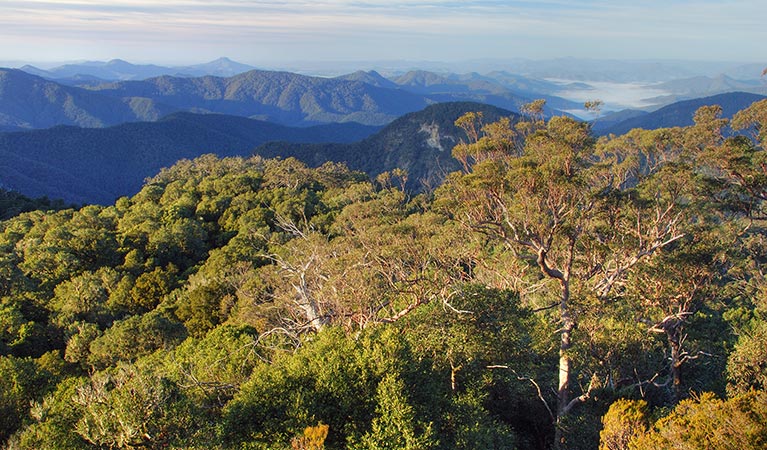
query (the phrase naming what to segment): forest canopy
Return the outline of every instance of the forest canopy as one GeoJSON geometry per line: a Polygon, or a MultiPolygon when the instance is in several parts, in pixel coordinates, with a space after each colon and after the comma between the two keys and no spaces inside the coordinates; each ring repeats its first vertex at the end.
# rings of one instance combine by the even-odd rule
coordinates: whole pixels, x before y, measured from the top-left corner
{"type": "Polygon", "coordinates": [[[0,221],[0,436],[9,449],[151,448],[424,449],[658,448],[672,442],[680,448],[697,448],[699,441],[755,450],[767,446],[767,414],[765,410],[767,311],[767,233],[767,102],[763,99],[726,121],[716,105],[697,110],[693,127],[639,130],[595,139],[588,124],[565,117],[542,118],[542,103],[529,104],[525,120],[484,123],[481,113],[468,114],[455,122],[467,135],[452,153],[463,165],[434,190],[414,196],[403,190],[408,174],[397,169],[372,179],[331,162],[313,170],[295,159],[219,158],[212,155],[181,161],[148,180],[139,194],[104,207],[18,209],[0,221]]]}

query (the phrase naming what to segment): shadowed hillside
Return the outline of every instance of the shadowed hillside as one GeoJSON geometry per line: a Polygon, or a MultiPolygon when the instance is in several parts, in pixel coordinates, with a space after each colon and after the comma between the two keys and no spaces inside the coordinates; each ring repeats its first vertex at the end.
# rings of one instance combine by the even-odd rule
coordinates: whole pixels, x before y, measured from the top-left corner
{"type": "Polygon", "coordinates": [[[156,122],[129,123],[104,129],[68,127],[56,127],[50,129],[0,134],[0,184],[33,197],[44,196],[79,203],[109,203],[118,197],[135,193],[145,178],[183,158],[193,158],[205,153],[216,153],[222,156],[248,155],[255,146],[271,140],[286,140],[294,142],[338,142],[360,140],[377,129],[356,124],[334,124],[303,128],[292,128],[266,122],[232,116],[177,113],[156,122]]]}
{"type": "Polygon", "coordinates": [[[741,92],[735,92],[679,102],[661,108],[654,112],[630,118],[604,129],[597,129],[598,133],[603,135],[612,134],[621,135],[634,128],[651,129],[692,125],[694,112],[700,107],[710,105],[718,105],[722,107],[723,117],[731,117],[740,110],[765,97],[760,95],[741,92]]]}
{"type": "Polygon", "coordinates": [[[19,70],[11,69],[0,69],[0,130],[32,128],[45,128],[58,125],[73,125],[87,127],[102,127],[130,121],[145,121],[156,120],[174,110],[146,98],[120,98],[110,97],[76,87],[65,86],[19,70]]]}
{"type": "Polygon", "coordinates": [[[459,169],[460,165],[451,155],[452,148],[462,140],[466,138],[465,133],[454,124],[455,120],[467,112],[482,112],[487,123],[493,122],[502,117],[517,116],[513,113],[490,105],[468,102],[454,102],[432,105],[421,111],[408,114],[396,120],[377,133],[359,142],[347,144],[332,143],[324,144],[294,144],[278,142],[267,143],[256,149],[255,153],[265,157],[292,156],[316,167],[327,161],[345,162],[352,170],[361,170],[372,176],[397,168],[408,171],[408,188],[421,190],[423,182],[433,187],[449,172],[459,169]]]}

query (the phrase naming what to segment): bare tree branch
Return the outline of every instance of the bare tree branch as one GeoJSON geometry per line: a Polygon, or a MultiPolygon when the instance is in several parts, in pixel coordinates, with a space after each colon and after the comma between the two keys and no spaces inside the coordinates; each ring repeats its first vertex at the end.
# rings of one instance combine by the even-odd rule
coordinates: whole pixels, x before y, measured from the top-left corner
{"type": "Polygon", "coordinates": [[[538,383],[531,377],[524,376],[520,376],[515,370],[506,365],[490,365],[486,367],[489,369],[504,369],[511,370],[519,381],[529,381],[535,387],[538,397],[541,401],[546,409],[552,421],[552,423],[556,422],[556,418],[552,410],[544,398],[540,387],[538,383]]]}

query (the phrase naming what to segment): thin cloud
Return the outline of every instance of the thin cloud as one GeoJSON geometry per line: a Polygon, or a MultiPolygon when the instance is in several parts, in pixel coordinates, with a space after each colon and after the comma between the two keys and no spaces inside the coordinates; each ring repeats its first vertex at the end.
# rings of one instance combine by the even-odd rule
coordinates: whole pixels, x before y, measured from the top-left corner
{"type": "MultiPolygon", "coordinates": [[[[272,1],[231,0],[114,0],[109,2],[92,0],[5,0],[0,5],[0,38],[3,44],[0,59],[32,59],[34,55],[12,53],[17,49],[58,46],[60,55],[72,55],[74,42],[78,51],[87,50],[94,39],[99,39],[98,52],[104,53],[110,50],[103,42],[120,43],[115,51],[152,40],[158,53],[163,48],[177,56],[186,53],[190,59],[201,56],[191,45],[204,46],[211,52],[246,55],[284,54],[288,49],[294,58],[340,56],[376,58],[378,52],[409,58],[430,55],[455,59],[490,56],[500,53],[506,56],[548,57],[557,56],[701,58],[709,52],[713,58],[728,55],[754,60],[767,57],[760,44],[766,38],[762,19],[767,16],[767,4],[761,1],[711,1],[647,0],[642,2],[577,0],[573,1],[427,0],[294,0],[272,1]],[[9,45],[23,41],[25,46],[9,45]],[[507,54],[511,47],[517,54],[507,54]]],[[[132,57],[113,53],[114,57],[132,57]]]]}

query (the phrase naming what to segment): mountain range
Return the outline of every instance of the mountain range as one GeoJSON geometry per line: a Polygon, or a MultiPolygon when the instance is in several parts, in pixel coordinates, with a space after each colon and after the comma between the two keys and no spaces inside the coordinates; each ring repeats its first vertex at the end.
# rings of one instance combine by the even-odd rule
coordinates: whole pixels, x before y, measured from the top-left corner
{"type": "MultiPolygon", "coordinates": [[[[193,158],[206,153],[216,153],[220,156],[249,155],[256,153],[266,157],[295,157],[314,167],[328,161],[344,162],[352,169],[367,172],[371,177],[399,167],[408,171],[407,188],[414,190],[437,185],[446,173],[460,168],[451,155],[452,147],[465,137],[463,131],[455,127],[454,121],[467,111],[482,111],[486,123],[505,117],[518,118],[513,112],[489,105],[469,102],[437,103],[398,118],[382,129],[353,123],[333,124],[297,128],[235,116],[178,112],[153,122],[133,122],[105,128],[87,128],[59,126],[43,130],[0,133],[0,188],[11,189],[32,197],[45,196],[73,203],[111,203],[117,197],[136,193],[144,179],[183,158],[193,158]]],[[[633,128],[652,128],[691,125],[693,113],[699,106],[720,104],[726,117],[764,97],[747,93],[730,93],[673,104],[652,113],[630,111],[611,115],[614,121],[598,119],[594,127],[596,134],[621,134],[633,128]],[[622,115],[629,118],[616,121],[622,115]]]]}
{"type": "MultiPolygon", "coordinates": [[[[514,111],[537,96],[530,92],[514,92],[500,82],[474,74],[463,77],[447,77],[426,72],[411,72],[391,81],[374,72],[361,72],[338,78],[313,77],[287,72],[253,70],[229,77],[179,77],[166,75],[140,80],[116,81],[107,82],[88,80],[77,86],[63,84],[16,69],[0,69],[0,131],[43,128],[59,125],[72,125],[86,127],[104,127],[132,121],[153,121],[173,112],[181,111],[235,115],[274,122],[291,126],[306,126],[324,123],[353,122],[376,126],[384,125],[407,113],[417,111],[431,104],[454,101],[472,101],[490,104],[514,111]]],[[[548,105],[547,114],[560,113],[553,106],[572,108],[578,104],[547,95],[553,105],[548,105]]]]}
{"type": "Polygon", "coordinates": [[[68,84],[91,81],[139,80],[166,75],[178,76],[195,77],[210,75],[214,76],[227,77],[255,69],[255,67],[237,62],[225,57],[206,63],[186,66],[168,67],[150,64],[146,65],[135,64],[119,59],[114,59],[106,62],[95,61],[67,64],[46,70],[30,65],[22,66],[21,70],[36,75],[68,84]]]}
{"type": "MultiPolygon", "coordinates": [[[[628,60],[564,57],[560,58],[538,60],[522,59],[507,60],[504,64],[494,63],[492,67],[503,67],[510,72],[532,78],[543,79],[561,79],[587,81],[601,81],[617,83],[654,83],[688,78],[701,75],[712,76],[722,73],[741,79],[758,79],[763,66],[730,62],[667,60],[628,60]]],[[[481,67],[480,63],[474,63],[473,67],[481,67]]]]}
{"type": "Polygon", "coordinates": [[[357,81],[311,77],[294,73],[252,70],[232,77],[225,78],[209,76],[193,78],[163,76],[140,81],[125,81],[102,84],[88,88],[100,94],[115,98],[147,98],[178,110],[227,114],[255,118],[288,125],[302,125],[335,122],[357,122],[369,125],[383,125],[406,113],[421,109],[432,102],[425,97],[402,90],[381,88],[357,81]]]}
{"type": "Polygon", "coordinates": [[[383,125],[406,113],[418,110],[433,102],[424,96],[410,93],[399,89],[384,89],[360,82],[306,76],[285,72],[251,71],[227,78],[209,76],[193,78],[164,76],[138,81],[105,82],[81,87],[64,85],[15,69],[0,69],[0,130],[43,128],[58,125],[73,125],[85,127],[103,127],[131,121],[151,121],[173,112],[182,111],[227,114],[266,120],[281,124],[306,126],[323,123],[342,122],[357,122],[368,125],[383,125]]]}
{"type": "Polygon", "coordinates": [[[717,105],[722,106],[722,117],[731,118],[734,114],[750,105],[754,102],[767,97],[757,94],[742,92],[734,92],[677,102],[652,112],[634,115],[627,112],[625,114],[629,117],[622,121],[601,123],[601,119],[598,119],[594,127],[595,133],[601,135],[615,134],[620,135],[634,128],[651,129],[692,125],[694,112],[702,106],[717,105]]]}
{"type": "Polygon", "coordinates": [[[144,180],[183,158],[191,159],[206,153],[215,153],[220,156],[248,156],[254,153],[267,157],[295,157],[315,167],[327,161],[344,162],[352,169],[364,171],[373,176],[399,167],[409,172],[408,188],[416,190],[422,188],[424,183],[434,185],[448,172],[458,169],[460,164],[451,157],[452,147],[465,137],[464,132],[454,125],[455,120],[466,112],[482,112],[486,121],[494,121],[502,117],[516,117],[513,112],[488,105],[468,102],[452,102],[432,105],[420,111],[404,115],[382,129],[352,123],[293,128],[241,117],[209,114],[175,113],[158,121],[128,123],[106,128],[82,128],[65,126],[22,132],[0,133],[0,188],[11,189],[32,197],[46,196],[74,203],[109,204],[119,197],[136,193],[144,180]]]}
{"type": "MultiPolygon", "coordinates": [[[[525,59],[521,58],[485,59],[448,63],[424,60],[418,61],[301,61],[294,64],[282,65],[281,69],[302,73],[321,74],[328,77],[338,76],[364,67],[375,68],[386,77],[397,77],[416,68],[437,73],[461,73],[473,71],[488,73],[502,71],[531,79],[542,80],[552,78],[587,81],[605,81],[618,83],[637,82],[662,82],[699,76],[715,77],[720,73],[739,80],[757,79],[764,68],[763,63],[737,63],[722,61],[624,60],[566,57],[551,59],[525,59]]],[[[183,66],[165,66],[134,64],[118,59],[107,61],[90,61],[67,64],[45,70],[29,65],[23,70],[36,71],[39,76],[62,79],[78,77],[82,79],[93,77],[108,80],[143,79],[162,75],[185,76],[199,76],[210,75],[226,77],[257,68],[226,58],[220,58],[209,63],[183,66]]],[[[16,60],[14,67],[25,64],[16,60]]]]}
{"type": "Polygon", "coordinates": [[[740,92],[744,92],[761,95],[767,95],[767,84],[762,80],[751,79],[749,80],[741,80],[730,77],[724,74],[713,77],[700,76],[684,79],[674,80],[656,85],[656,88],[672,93],[670,94],[654,98],[646,99],[650,102],[666,105],[681,101],[711,96],[723,93],[740,92]]]}
{"type": "MultiPolygon", "coordinates": [[[[359,71],[336,77],[317,77],[288,72],[259,70],[224,58],[206,64],[173,68],[151,65],[136,65],[119,60],[68,65],[44,71],[28,66],[24,70],[0,69],[0,188],[13,189],[30,196],[46,196],[76,203],[110,203],[117,197],[134,193],[145,178],[181,159],[214,152],[221,156],[250,155],[254,150],[265,157],[296,157],[313,166],[335,160],[373,176],[399,167],[408,171],[408,188],[415,190],[436,185],[447,172],[457,169],[459,164],[451,157],[451,149],[464,135],[453,122],[466,111],[482,111],[487,122],[505,116],[514,116],[523,104],[537,98],[547,99],[547,116],[583,106],[556,96],[565,89],[587,90],[587,83],[542,80],[504,71],[458,74],[414,70],[387,77],[376,71],[359,71]]],[[[653,111],[627,110],[606,113],[593,124],[595,134],[621,134],[633,128],[652,128],[691,125],[693,112],[702,105],[721,104],[725,118],[763,97],[764,81],[745,81],[722,75],[668,81],[658,85],[658,90],[673,93],[663,100],[686,99],[653,111]],[[734,92],[690,100],[685,96],[741,88],[750,92],[734,92]]]]}
{"type": "Polygon", "coordinates": [[[86,127],[102,127],[130,121],[144,120],[148,121],[157,119],[172,112],[173,108],[158,104],[149,98],[125,98],[105,96],[99,93],[81,88],[63,85],[16,69],[0,69],[0,131],[43,128],[59,125],[74,125],[86,127]]]}
{"type": "Polygon", "coordinates": [[[541,98],[546,100],[546,113],[550,115],[559,114],[559,110],[574,109],[582,107],[581,103],[574,102],[553,95],[566,87],[543,80],[536,80],[498,71],[483,76],[477,73],[459,74],[441,74],[420,70],[414,70],[393,78],[389,81],[396,86],[407,91],[428,96],[432,99],[440,102],[457,101],[471,101],[485,103],[515,111],[519,111],[520,107],[531,100],[541,98]]]}
{"type": "Polygon", "coordinates": [[[53,199],[62,199],[70,203],[87,203],[110,204],[118,197],[137,193],[145,178],[155,175],[161,168],[170,166],[180,159],[196,157],[206,153],[216,153],[220,156],[249,156],[257,145],[273,140],[297,142],[348,142],[360,140],[379,129],[357,124],[330,124],[312,127],[296,128],[241,117],[210,114],[195,114],[182,112],[173,114],[155,122],[133,122],[106,128],[85,128],[62,126],[41,130],[0,133],[0,188],[15,190],[31,197],[46,196],[53,199]]]}
{"type": "MultiPolygon", "coordinates": [[[[359,71],[333,78],[310,76],[287,72],[258,70],[225,58],[204,64],[178,67],[133,64],[120,60],[65,65],[45,71],[26,65],[24,70],[38,74],[37,79],[23,72],[0,68],[0,130],[43,128],[61,124],[89,127],[103,127],[131,121],[152,121],[176,111],[237,115],[294,126],[336,122],[352,122],[381,126],[406,113],[419,110],[430,104],[457,101],[470,101],[489,104],[513,111],[532,100],[542,98],[547,101],[547,116],[583,109],[581,103],[564,99],[559,95],[598,96],[602,92],[586,82],[541,79],[536,77],[558,73],[538,70],[568,69],[558,75],[572,79],[583,77],[588,66],[577,60],[562,60],[521,65],[518,70],[532,72],[529,76],[498,69],[485,73],[440,73],[418,70],[384,76],[375,71],[359,71]]],[[[643,99],[644,104],[658,107],[682,100],[735,91],[767,94],[767,84],[758,79],[740,80],[727,75],[672,78],[681,74],[694,74],[695,66],[637,62],[608,65],[609,61],[593,61],[596,67],[605,67],[604,79],[625,79],[610,72],[622,73],[631,68],[638,70],[637,76],[655,70],[656,78],[667,81],[651,85],[654,91],[667,93],[654,98],[643,99]]],[[[615,122],[637,112],[624,112],[616,116],[603,119],[615,122]]],[[[754,67],[742,66],[736,72],[748,71],[754,67]]],[[[711,65],[700,65],[699,70],[712,69],[711,65]]]]}

